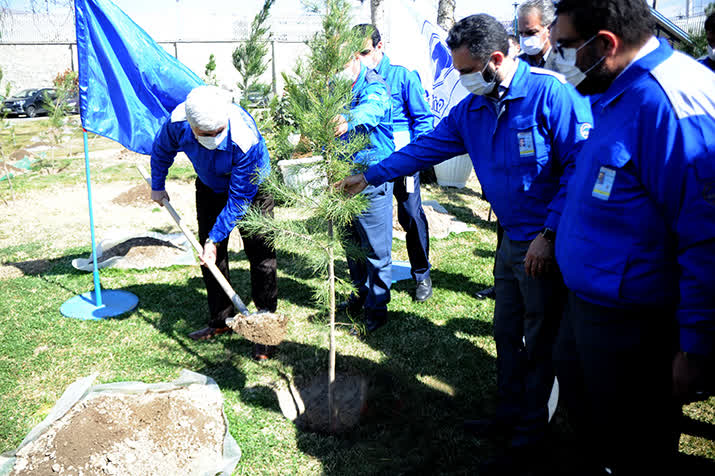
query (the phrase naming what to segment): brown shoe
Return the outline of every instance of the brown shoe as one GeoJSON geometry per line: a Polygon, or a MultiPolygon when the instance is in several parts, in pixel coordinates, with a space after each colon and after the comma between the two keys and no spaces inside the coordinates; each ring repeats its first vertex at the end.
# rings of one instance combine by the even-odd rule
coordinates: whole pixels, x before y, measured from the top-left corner
{"type": "Polygon", "coordinates": [[[257,361],[264,361],[271,358],[274,354],[276,350],[276,346],[265,345],[261,344],[255,344],[254,342],[253,349],[253,359],[257,361]]]}
{"type": "Polygon", "coordinates": [[[200,341],[211,340],[217,336],[232,331],[229,327],[216,328],[212,327],[207,327],[188,334],[190,338],[196,341],[200,341]]]}

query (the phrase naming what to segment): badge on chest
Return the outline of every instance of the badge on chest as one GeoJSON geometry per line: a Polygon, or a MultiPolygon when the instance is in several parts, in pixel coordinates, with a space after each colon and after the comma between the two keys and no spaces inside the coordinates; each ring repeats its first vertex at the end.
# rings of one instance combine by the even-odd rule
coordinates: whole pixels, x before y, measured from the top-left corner
{"type": "Polygon", "coordinates": [[[610,196],[616,174],[616,170],[601,165],[592,193],[592,197],[604,200],[608,200],[610,196]]]}
{"type": "Polygon", "coordinates": [[[532,131],[527,132],[520,132],[517,134],[518,138],[519,150],[520,157],[535,155],[535,150],[533,136],[532,131]]]}

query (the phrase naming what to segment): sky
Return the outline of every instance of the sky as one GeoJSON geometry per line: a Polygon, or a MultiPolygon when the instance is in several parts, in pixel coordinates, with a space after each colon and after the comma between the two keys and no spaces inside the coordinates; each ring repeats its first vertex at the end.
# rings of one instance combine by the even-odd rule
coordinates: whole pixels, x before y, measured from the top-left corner
{"type": "MultiPolygon", "coordinates": [[[[247,17],[252,18],[263,3],[263,0],[212,0],[208,2],[204,0],[114,0],[116,4],[131,16],[150,13],[160,13],[175,9],[178,1],[180,2],[182,10],[186,13],[217,12],[233,9],[240,3],[242,11],[246,11],[247,17]]],[[[502,20],[512,18],[514,11],[513,0],[457,0],[455,15],[458,19],[469,14],[486,12],[502,20]]],[[[302,12],[301,0],[276,0],[273,9],[273,14],[277,16],[291,16],[302,12]]],[[[657,10],[669,17],[674,17],[685,13],[686,0],[657,0],[657,10]]],[[[27,10],[31,0],[4,0],[12,9],[27,10]]],[[[708,0],[692,0],[696,11],[701,10],[708,0]]],[[[35,0],[39,5],[45,4],[45,0],[35,0]]],[[[648,4],[652,4],[652,0],[648,0],[648,4]]],[[[437,0],[432,1],[436,6],[437,0]]]]}

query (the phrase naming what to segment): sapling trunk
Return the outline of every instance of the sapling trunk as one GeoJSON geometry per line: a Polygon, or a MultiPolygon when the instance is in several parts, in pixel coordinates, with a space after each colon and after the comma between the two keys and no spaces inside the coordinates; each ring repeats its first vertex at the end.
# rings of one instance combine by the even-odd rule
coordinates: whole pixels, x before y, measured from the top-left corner
{"type": "Polygon", "coordinates": [[[328,220],[328,232],[330,243],[328,250],[329,305],[330,329],[329,343],[328,396],[329,428],[333,433],[335,430],[335,426],[337,418],[337,409],[334,404],[334,390],[335,378],[336,356],[335,329],[335,310],[336,306],[335,291],[334,254],[333,240],[334,236],[332,220],[328,220]]]}

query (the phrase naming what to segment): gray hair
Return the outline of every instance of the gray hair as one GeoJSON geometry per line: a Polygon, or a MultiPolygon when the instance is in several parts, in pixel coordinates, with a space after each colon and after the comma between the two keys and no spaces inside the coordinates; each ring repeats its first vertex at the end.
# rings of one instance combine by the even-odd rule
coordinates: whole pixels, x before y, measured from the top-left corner
{"type": "Polygon", "coordinates": [[[214,86],[198,86],[191,91],[186,98],[185,105],[186,116],[187,120],[192,127],[201,131],[205,131],[209,132],[214,131],[226,125],[230,112],[231,102],[227,93],[218,87],[214,86]]]}
{"type": "Polygon", "coordinates": [[[548,28],[555,20],[555,9],[553,0],[525,0],[518,6],[518,15],[520,16],[528,13],[533,9],[537,10],[540,14],[541,21],[541,25],[548,28]]]}

